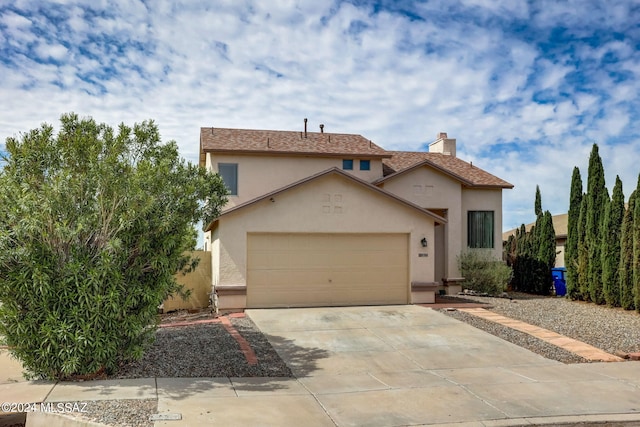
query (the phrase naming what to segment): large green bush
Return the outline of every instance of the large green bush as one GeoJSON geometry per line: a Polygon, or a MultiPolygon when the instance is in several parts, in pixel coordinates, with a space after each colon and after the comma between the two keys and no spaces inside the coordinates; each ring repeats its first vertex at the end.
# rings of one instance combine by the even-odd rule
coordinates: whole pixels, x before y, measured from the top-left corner
{"type": "Polygon", "coordinates": [[[457,258],[458,268],[464,279],[462,283],[463,288],[493,295],[497,295],[505,291],[507,285],[512,275],[512,269],[501,260],[495,258],[491,252],[482,250],[468,250],[462,252],[457,258]]]}
{"type": "Polygon", "coordinates": [[[132,128],[121,124],[116,134],[109,126],[68,113],[61,118],[61,130],[56,134],[49,124],[6,141],[5,166],[0,173],[0,334],[5,336],[7,345],[32,376],[56,379],[113,372],[123,362],[140,359],[153,338],[158,306],[169,295],[178,289],[174,275],[193,267],[195,262],[184,253],[196,244],[195,223],[215,218],[226,199],[224,185],[219,177],[181,159],[174,141],[162,145],[156,125],[152,122],[137,124],[132,128]]]}

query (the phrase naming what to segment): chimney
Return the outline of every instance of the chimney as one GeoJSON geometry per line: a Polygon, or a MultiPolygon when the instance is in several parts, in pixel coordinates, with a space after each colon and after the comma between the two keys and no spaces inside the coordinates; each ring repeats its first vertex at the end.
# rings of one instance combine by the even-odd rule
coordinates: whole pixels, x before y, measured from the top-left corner
{"type": "Polygon", "coordinates": [[[320,132],[322,135],[324,128],[324,124],[320,124],[319,126],[320,128],[320,132]]]}
{"type": "Polygon", "coordinates": [[[448,137],[446,132],[439,132],[437,135],[437,139],[429,145],[429,152],[434,153],[440,153],[445,155],[449,155],[456,158],[456,139],[452,139],[448,137]]]}
{"type": "Polygon", "coordinates": [[[308,119],[306,118],[304,118],[304,137],[307,138],[307,123],[308,119]]]}

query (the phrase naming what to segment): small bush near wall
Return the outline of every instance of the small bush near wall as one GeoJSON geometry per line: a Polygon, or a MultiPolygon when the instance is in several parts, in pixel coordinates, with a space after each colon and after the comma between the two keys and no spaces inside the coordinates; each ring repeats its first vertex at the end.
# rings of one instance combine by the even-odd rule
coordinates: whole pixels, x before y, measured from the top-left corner
{"type": "Polygon", "coordinates": [[[512,270],[503,261],[496,258],[488,251],[478,250],[468,250],[462,252],[457,258],[458,268],[465,280],[461,283],[463,288],[494,295],[502,293],[506,288],[512,274],[512,270]]]}

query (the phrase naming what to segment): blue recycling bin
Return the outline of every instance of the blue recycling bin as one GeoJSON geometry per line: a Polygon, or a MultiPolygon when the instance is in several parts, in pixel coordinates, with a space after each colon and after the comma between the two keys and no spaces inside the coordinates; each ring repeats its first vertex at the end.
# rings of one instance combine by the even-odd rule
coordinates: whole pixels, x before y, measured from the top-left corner
{"type": "Polygon", "coordinates": [[[552,268],[552,272],[554,287],[556,296],[566,296],[566,282],[565,278],[566,268],[561,267],[559,268],[552,268]]]}

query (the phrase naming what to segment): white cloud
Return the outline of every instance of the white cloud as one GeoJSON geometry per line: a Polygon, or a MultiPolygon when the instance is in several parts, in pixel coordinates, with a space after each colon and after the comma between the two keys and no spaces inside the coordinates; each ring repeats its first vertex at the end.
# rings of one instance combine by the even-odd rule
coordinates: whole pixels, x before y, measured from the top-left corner
{"type": "Polygon", "coordinates": [[[57,60],[62,60],[67,56],[68,52],[67,48],[60,44],[49,44],[39,43],[35,49],[35,51],[40,58],[44,60],[52,59],[57,60]]]}
{"type": "Polygon", "coordinates": [[[0,16],[0,23],[5,26],[11,31],[19,30],[23,30],[31,26],[31,21],[25,17],[14,12],[10,11],[0,16]]]}

